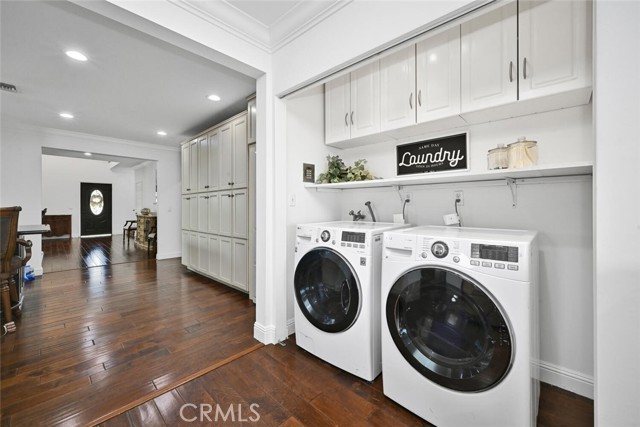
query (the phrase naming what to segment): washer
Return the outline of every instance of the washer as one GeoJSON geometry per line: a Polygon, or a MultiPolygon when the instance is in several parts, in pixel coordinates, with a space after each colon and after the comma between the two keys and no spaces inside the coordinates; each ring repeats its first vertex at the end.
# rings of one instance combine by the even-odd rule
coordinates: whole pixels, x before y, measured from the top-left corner
{"type": "Polygon", "coordinates": [[[538,252],[535,232],[510,230],[426,226],[384,233],[382,272],[382,349],[384,394],[411,411],[438,427],[459,426],[535,426],[539,395],[538,357],[539,353],[538,314],[538,252]]]}
{"type": "Polygon", "coordinates": [[[297,345],[318,357],[350,373],[369,381],[375,379],[381,370],[380,341],[380,282],[382,239],[384,231],[406,227],[402,224],[389,223],[340,221],[336,222],[299,225],[296,234],[294,292],[296,300],[295,309],[295,332],[297,345]]]}

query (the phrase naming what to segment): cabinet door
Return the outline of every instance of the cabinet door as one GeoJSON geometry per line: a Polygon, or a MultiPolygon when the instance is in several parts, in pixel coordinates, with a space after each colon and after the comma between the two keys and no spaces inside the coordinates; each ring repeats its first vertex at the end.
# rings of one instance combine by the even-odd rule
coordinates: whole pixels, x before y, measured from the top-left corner
{"type": "Polygon", "coordinates": [[[189,145],[190,157],[190,164],[189,168],[190,176],[189,188],[187,188],[188,192],[191,193],[196,192],[198,187],[198,142],[196,138],[195,140],[191,141],[189,145]]]}
{"type": "Polygon", "coordinates": [[[386,56],[380,59],[380,106],[381,123],[379,128],[383,131],[403,127],[415,124],[416,118],[416,98],[415,89],[416,83],[415,58],[415,44],[386,56]]]}
{"type": "Polygon", "coordinates": [[[198,198],[195,194],[190,196],[189,203],[189,229],[194,231],[198,230],[198,198]]]}
{"type": "Polygon", "coordinates": [[[220,249],[219,236],[215,235],[209,235],[209,273],[212,277],[217,278],[220,276],[220,249]]]}
{"type": "Polygon", "coordinates": [[[234,190],[232,199],[233,207],[233,237],[245,239],[248,237],[247,232],[247,223],[248,193],[246,189],[242,190],[234,190]]]}
{"type": "Polygon", "coordinates": [[[208,135],[208,163],[209,185],[209,190],[216,190],[219,188],[220,176],[220,136],[219,129],[213,129],[208,135]]]}
{"type": "Polygon", "coordinates": [[[519,1],[519,54],[520,64],[519,99],[527,99],[591,86],[591,62],[590,5],[585,1],[554,1],[519,1]]]}
{"type": "Polygon", "coordinates": [[[517,101],[517,77],[518,73],[517,48],[517,10],[515,1],[511,3],[466,22],[461,25],[461,106],[462,112],[477,110],[517,101]]]}
{"type": "Polygon", "coordinates": [[[183,231],[182,234],[182,256],[181,261],[182,265],[189,267],[190,265],[190,258],[189,260],[190,251],[189,247],[190,241],[190,233],[187,231],[183,231]]]}
{"type": "Polygon", "coordinates": [[[198,264],[197,266],[198,270],[208,274],[209,272],[209,235],[205,234],[198,233],[197,237],[198,243],[198,264]]]}
{"type": "Polygon", "coordinates": [[[219,152],[220,159],[218,168],[219,170],[219,189],[226,189],[231,188],[232,184],[231,184],[233,177],[233,130],[230,122],[220,127],[219,152]]]}
{"type": "Polygon", "coordinates": [[[247,166],[248,157],[247,136],[247,119],[246,115],[243,115],[232,122],[233,136],[233,157],[232,186],[235,188],[242,188],[247,186],[247,166]]]}
{"type": "Polygon", "coordinates": [[[380,91],[379,68],[379,61],[361,67],[351,72],[351,83],[350,87],[351,95],[351,111],[349,115],[349,121],[351,128],[350,134],[351,138],[364,136],[380,132],[380,91]]]}
{"type": "Polygon", "coordinates": [[[416,47],[417,116],[416,121],[420,123],[460,114],[460,27],[458,26],[435,35],[418,43],[416,47]]]}
{"type": "Polygon", "coordinates": [[[200,194],[193,197],[197,197],[197,203],[198,211],[197,220],[198,224],[197,231],[205,233],[209,231],[209,220],[210,216],[209,213],[209,196],[206,194],[200,194]]]}
{"type": "Polygon", "coordinates": [[[232,284],[241,290],[248,291],[248,266],[247,262],[248,258],[248,254],[247,241],[243,239],[233,239],[232,243],[233,245],[233,263],[232,284]]]}
{"type": "Polygon", "coordinates": [[[232,238],[224,236],[219,236],[219,246],[220,262],[219,279],[227,283],[232,283],[233,273],[234,268],[233,263],[233,251],[232,238]]]}
{"type": "Polygon", "coordinates": [[[181,192],[184,194],[190,191],[190,143],[184,143],[181,147],[182,172],[181,181],[181,192]]]}
{"type": "Polygon", "coordinates": [[[195,269],[199,269],[198,264],[199,259],[198,254],[198,234],[194,232],[189,232],[189,238],[188,251],[189,253],[188,257],[189,261],[189,267],[195,269]]]}
{"type": "Polygon", "coordinates": [[[206,134],[198,138],[198,192],[206,191],[210,188],[209,181],[209,147],[208,138],[206,134]]]}
{"type": "Polygon", "coordinates": [[[218,192],[208,193],[209,198],[208,201],[208,210],[209,217],[208,224],[208,233],[219,234],[219,211],[220,207],[219,206],[220,196],[218,192]]]}
{"type": "Polygon", "coordinates": [[[350,106],[350,76],[348,74],[325,83],[325,143],[329,144],[335,142],[346,140],[350,138],[350,126],[349,122],[350,106]]]}
{"type": "Polygon", "coordinates": [[[191,196],[182,196],[182,221],[181,228],[184,230],[189,230],[190,228],[190,200],[191,196]]]}
{"type": "Polygon", "coordinates": [[[232,192],[228,191],[220,192],[219,209],[219,234],[227,236],[231,236],[233,231],[233,196],[232,192]]]}

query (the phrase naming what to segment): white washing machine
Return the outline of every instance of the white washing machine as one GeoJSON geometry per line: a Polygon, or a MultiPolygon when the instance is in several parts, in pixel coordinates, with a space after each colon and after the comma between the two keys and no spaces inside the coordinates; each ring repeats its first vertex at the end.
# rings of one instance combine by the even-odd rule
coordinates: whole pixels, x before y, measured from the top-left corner
{"type": "Polygon", "coordinates": [[[350,373],[369,381],[373,380],[381,371],[380,340],[380,284],[382,237],[384,231],[406,227],[402,224],[371,222],[340,221],[336,222],[298,225],[296,235],[294,288],[295,300],[295,332],[297,345],[318,357],[350,373]]]}
{"type": "Polygon", "coordinates": [[[535,232],[510,230],[426,226],[384,233],[382,276],[382,349],[384,394],[424,419],[439,427],[489,426],[493,427],[536,426],[539,394],[538,357],[539,353],[538,314],[538,252],[535,232]]]}

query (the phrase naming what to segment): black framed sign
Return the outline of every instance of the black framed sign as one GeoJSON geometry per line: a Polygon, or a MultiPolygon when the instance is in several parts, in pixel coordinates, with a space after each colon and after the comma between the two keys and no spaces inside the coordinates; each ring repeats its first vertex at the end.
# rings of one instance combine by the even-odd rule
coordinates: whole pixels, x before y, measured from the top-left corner
{"type": "Polygon", "coordinates": [[[468,143],[467,133],[443,137],[407,144],[396,146],[397,164],[397,176],[403,175],[422,173],[464,170],[468,169],[468,143]]]}

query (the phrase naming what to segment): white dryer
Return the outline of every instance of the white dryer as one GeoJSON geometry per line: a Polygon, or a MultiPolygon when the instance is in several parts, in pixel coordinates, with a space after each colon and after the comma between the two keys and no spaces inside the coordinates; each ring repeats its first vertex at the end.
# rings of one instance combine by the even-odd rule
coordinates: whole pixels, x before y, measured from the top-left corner
{"type": "Polygon", "coordinates": [[[297,345],[318,357],[350,373],[369,381],[373,380],[381,371],[380,340],[380,285],[382,238],[383,232],[407,226],[393,223],[340,221],[336,222],[298,225],[296,235],[294,288],[295,300],[295,332],[297,345]]]}
{"type": "Polygon", "coordinates": [[[539,398],[538,351],[538,252],[535,232],[510,230],[426,226],[384,233],[382,276],[382,346],[384,394],[419,416],[439,427],[486,426],[535,426],[539,398]]]}

